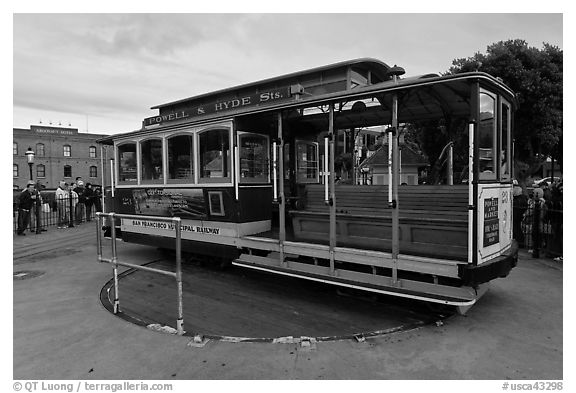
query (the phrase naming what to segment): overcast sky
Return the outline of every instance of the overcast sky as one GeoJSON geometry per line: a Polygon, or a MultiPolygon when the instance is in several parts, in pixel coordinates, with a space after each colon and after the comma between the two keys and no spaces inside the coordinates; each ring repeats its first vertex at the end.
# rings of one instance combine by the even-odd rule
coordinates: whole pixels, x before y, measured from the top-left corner
{"type": "Polygon", "coordinates": [[[150,107],[175,100],[305,69],[361,57],[373,57],[392,65],[396,64],[405,68],[406,76],[444,72],[450,67],[453,59],[472,56],[477,52],[485,53],[487,46],[498,41],[519,38],[538,48],[545,42],[563,48],[563,14],[236,14],[16,14],[13,18],[13,127],[28,128],[33,124],[71,125],[83,132],[111,134],[130,131],[140,128],[142,119],[157,114],[150,107]]]}

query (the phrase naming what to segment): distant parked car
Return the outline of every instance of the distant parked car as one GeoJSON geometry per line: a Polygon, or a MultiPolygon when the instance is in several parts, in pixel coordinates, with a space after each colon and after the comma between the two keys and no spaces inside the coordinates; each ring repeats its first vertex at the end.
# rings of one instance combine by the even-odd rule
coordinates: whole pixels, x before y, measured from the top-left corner
{"type": "Polygon", "coordinates": [[[545,182],[549,185],[550,185],[555,182],[561,180],[561,178],[559,177],[553,177],[555,178],[549,177],[547,177],[542,179],[536,180],[533,182],[532,187],[538,187],[544,182],[545,182]]]}

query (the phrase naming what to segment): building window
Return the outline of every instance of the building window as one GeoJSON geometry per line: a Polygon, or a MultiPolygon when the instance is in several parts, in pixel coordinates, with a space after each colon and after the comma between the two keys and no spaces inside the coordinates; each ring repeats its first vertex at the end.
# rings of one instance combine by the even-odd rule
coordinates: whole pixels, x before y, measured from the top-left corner
{"type": "Polygon", "coordinates": [[[89,171],[89,177],[94,178],[98,177],[97,176],[97,167],[95,166],[90,166],[89,171]]]}
{"type": "Polygon", "coordinates": [[[37,176],[37,177],[41,178],[45,178],[45,165],[41,164],[40,164],[36,166],[37,176]]]}
{"type": "Polygon", "coordinates": [[[199,136],[200,172],[201,179],[205,182],[228,182],[231,180],[230,141],[230,131],[227,129],[215,129],[203,132],[199,136]]]}
{"type": "Polygon", "coordinates": [[[136,143],[126,143],[118,146],[117,151],[118,156],[117,160],[118,164],[118,182],[137,182],[137,171],[136,167],[137,163],[136,150],[136,143]]]}
{"type": "Polygon", "coordinates": [[[44,157],[45,155],[45,145],[41,143],[37,143],[39,144],[36,144],[36,156],[39,157],[44,157]]]}
{"type": "Polygon", "coordinates": [[[65,165],[64,168],[64,177],[67,178],[71,178],[72,176],[72,167],[69,165],[65,165]]]}
{"type": "Polygon", "coordinates": [[[168,178],[170,183],[190,183],[194,182],[194,164],[193,141],[193,134],[186,134],[184,135],[177,135],[167,139],[168,147],[168,178]]]}
{"type": "Polygon", "coordinates": [[[97,157],[96,152],[96,147],[94,146],[90,146],[89,149],[89,157],[91,158],[95,158],[97,157]]]}
{"type": "Polygon", "coordinates": [[[63,153],[64,157],[71,157],[71,146],[69,145],[64,145],[63,148],[63,153]]]}
{"type": "Polygon", "coordinates": [[[18,155],[18,143],[14,142],[13,143],[13,155],[18,155]]]}
{"type": "Polygon", "coordinates": [[[15,178],[19,177],[19,168],[17,164],[13,164],[13,177],[15,178]]]}
{"type": "Polygon", "coordinates": [[[162,151],[162,139],[150,139],[141,142],[141,161],[142,163],[141,180],[156,183],[160,182],[163,178],[162,151]]]}

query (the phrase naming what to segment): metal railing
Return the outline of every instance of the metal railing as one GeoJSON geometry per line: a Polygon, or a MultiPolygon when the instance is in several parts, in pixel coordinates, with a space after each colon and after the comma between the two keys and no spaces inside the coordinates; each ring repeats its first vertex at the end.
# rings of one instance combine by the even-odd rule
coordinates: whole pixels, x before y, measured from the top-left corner
{"type": "MultiPolygon", "coordinates": [[[[57,201],[53,195],[43,195],[43,201],[40,205],[35,204],[31,207],[28,219],[27,231],[38,233],[37,227],[44,231],[51,227],[57,227],[62,228],[64,227],[71,228],[84,222],[88,222],[95,218],[96,212],[101,211],[102,207],[100,198],[96,203],[79,202],[79,197],[72,197],[62,201],[57,201]]],[[[16,232],[18,227],[18,218],[19,214],[18,201],[13,201],[13,231],[16,232]]]]}
{"type": "Polygon", "coordinates": [[[178,335],[184,335],[183,308],[182,296],[183,298],[181,259],[181,221],[180,217],[163,217],[121,214],[111,213],[96,213],[97,221],[97,243],[98,261],[113,264],[114,286],[114,314],[118,314],[120,306],[118,284],[118,266],[122,266],[164,275],[175,278],[177,285],[177,298],[178,306],[177,329],[178,335]],[[148,220],[173,223],[175,228],[176,254],[176,271],[174,272],[119,261],[117,252],[116,239],[117,241],[115,222],[115,218],[124,219],[129,219],[148,220]],[[106,217],[109,219],[111,232],[111,242],[112,254],[111,258],[104,258],[102,252],[102,230],[103,222],[106,217]]]}

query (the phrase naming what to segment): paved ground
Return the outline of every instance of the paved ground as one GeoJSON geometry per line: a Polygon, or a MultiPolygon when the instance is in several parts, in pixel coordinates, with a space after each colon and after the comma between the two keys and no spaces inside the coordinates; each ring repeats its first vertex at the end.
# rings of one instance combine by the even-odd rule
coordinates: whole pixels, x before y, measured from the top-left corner
{"type": "MultiPolygon", "coordinates": [[[[99,300],[100,289],[111,276],[111,266],[96,262],[95,224],[84,224],[76,228],[61,230],[51,229],[43,234],[14,237],[14,272],[35,272],[36,277],[13,280],[13,379],[30,379],[166,379],[397,379],[404,380],[437,379],[510,379],[555,380],[563,378],[563,299],[562,266],[552,261],[531,258],[522,253],[519,264],[507,279],[494,281],[490,290],[464,317],[454,316],[440,326],[433,324],[413,330],[368,339],[362,343],[351,340],[318,343],[312,350],[293,344],[209,342],[202,348],[189,346],[190,339],[152,331],[125,321],[106,311],[99,300]]],[[[119,250],[122,256],[137,264],[160,257],[154,248],[119,243],[119,250]]]]}

